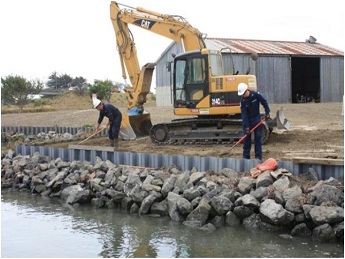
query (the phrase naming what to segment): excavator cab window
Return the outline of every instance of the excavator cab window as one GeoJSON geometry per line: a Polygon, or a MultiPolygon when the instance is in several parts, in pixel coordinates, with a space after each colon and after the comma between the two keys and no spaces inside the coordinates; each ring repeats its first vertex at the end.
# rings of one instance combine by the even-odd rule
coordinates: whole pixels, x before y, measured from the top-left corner
{"type": "Polygon", "coordinates": [[[175,107],[186,107],[191,108],[196,107],[197,103],[202,99],[203,99],[208,92],[205,86],[208,78],[207,75],[207,59],[203,56],[194,56],[184,59],[180,59],[176,61],[174,75],[175,73],[175,84],[174,91],[175,107]]]}
{"type": "Polygon", "coordinates": [[[224,74],[223,67],[223,63],[221,55],[217,53],[218,54],[211,54],[209,55],[209,59],[211,64],[212,76],[223,76],[224,74]]]}

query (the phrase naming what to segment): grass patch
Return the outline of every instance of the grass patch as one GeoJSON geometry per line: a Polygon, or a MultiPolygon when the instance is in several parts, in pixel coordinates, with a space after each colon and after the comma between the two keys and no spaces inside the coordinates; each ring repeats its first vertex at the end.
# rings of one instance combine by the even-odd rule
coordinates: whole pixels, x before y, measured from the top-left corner
{"type": "MultiPolygon", "coordinates": [[[[78,93],[69,91],[65,91],[57,96],[50,98],[43,98],[38,100],[34,100],[28,104],[23,108],[22,113],[47,112],[53,111],[68,110],[80,110],[93,109],[91,97],[86,93],[82,95],[78,93]]],[[[119,108],[126,108],[128,104],[127,98],[125,93],[113,93],[110,99],[110,103],[119,108]]],[[[15,105],[8,106],[1,106],[1,110],[2,114],[15,113],[21,113],[20,109],[15,105]]],[[[146,96],[147,102],[143,105],[146,107],[152,107],[156,106],[156,96],[153,94],[149,94],[146,96]]],[[[106,100],[102,100],[102,101],[106,102],[106,100]]]]}
{"type": "Polygon", "coordinates": [[[92,124],[83,124],[82,127],[87,128],[91,128],[95,126],[92,124]]]}
{"type": "Polygon", "coordinates": [[[31,107],[25,107],[21,110],[16,106],[2,106],[1,108],[1,112],[2,114],[19,113],[29,113],[44,112],[48,112],[55,111],[55,110],[52,106],[48,105],[43,105],[45,106],[31,107]]]}

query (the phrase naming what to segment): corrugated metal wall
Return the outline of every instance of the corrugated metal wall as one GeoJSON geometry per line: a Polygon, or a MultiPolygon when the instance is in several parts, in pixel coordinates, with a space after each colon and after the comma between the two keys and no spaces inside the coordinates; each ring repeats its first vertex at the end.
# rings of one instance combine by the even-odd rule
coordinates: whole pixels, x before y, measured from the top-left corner
{"type": "Polygon", "coordinates": [[[225,73],[239,72],[239,74],[245,74],[250,67],[250,74],[256,74],[258,87],[258,91],[263,94],[269,103],[291,103],[291,60],[289,56],[262,56],[255,62],[250,58],[250,54],[231,54],[224,54],[223,58],[225,73]]]}
{"type": "Polygon", "coordinates": [[[291,61],[290,57],[286,56],[260,56],[256,64],[256,72],[258,87],[258,91],[263,94],[269,103],[292,103],[291,96],[292,96],[291,89],[291,61]]]}
{"type": "Polygon", "coordinates": [[[320,94],[321,102],[340,102],[343,100],[344,90],[344,73],[341,71],[344,71],[344,61],[343,57],[321,57],[320,60],[320,94]]]}
{"type": "Polygon", "coordinates": [[[172,86],[162,86],[156,88],[156,97],[157,95],[156,102],[156,106],[161,107],[167,107],[165,106],[171,107],[173,106],[172,97],[172,86]]]}
{"type": "Polygon", "coordinates": [[[173,81],[172,83],[173,63],[173,54],[176,55],[184,51],[181,44],[171,44],[167,50],[163,53],[161,57],[158,61],[156,65],[156,106],[160,107],[165,106],[172,106],[172,87],[173,81]],[[166,64],[171,63],[171,68],[169,72],[166,64]]]}
{"type": "Polygon", "coordinates": [[[224,53],[223,55],[223,59],[224,73],[227,74],[233,74],[237,72],[238,70],[239,74],[245,74],[250,68],[250,74],[255,74],[256,72],[256,62],[251,59],[251,55],[249,54],[230,54],[224,53]]]}

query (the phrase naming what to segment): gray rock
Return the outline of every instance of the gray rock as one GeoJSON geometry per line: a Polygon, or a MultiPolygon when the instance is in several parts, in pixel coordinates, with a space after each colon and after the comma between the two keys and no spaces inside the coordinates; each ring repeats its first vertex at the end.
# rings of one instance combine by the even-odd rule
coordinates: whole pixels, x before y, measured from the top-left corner
{"type": "Polygon", "coordinates": [[[342,240],[344,239],[344,222],[342,222],[340,223],[335,225],[333,228],[335,232],[335,234],[337,238],[337,239],[342,240]]]}
{"type": "Polygon", "coordinates": [[[184,198],[179,198],[181,199],[178,199],[176,204],[178,209],[181,214],[185,216],[189,214],[191,211],[192,213],[193,208],[192,204],[188,200],[184,198]]]}
{"type": "Polygon", "coordinates": [[[199,230],[210,232],[212,232],[216,230],[216,228],[212,223],[208,223],[199,228],[199,230]]]}
{"type": "Polygon", "coordinates": [[[185,189],[183,192],[183,197],[190,201],[191,201],[197,197],[200,197],[201,195],[201,194],[198,189],[191,188],[189,189],[185,189]]]}
{"type": "Polygon", "coordinates": [[[259,229],[260,227],[262,222],[259,214],[254,213],[249,216],[243,219],[242,223],[246,228],[251,229],[259,229]]]}
{"type": "Polygon", "coordinates": [[[322,184],[322,185],[316,188],[315,189],[311,194],[312,200],[313,200],[315,205],[321,205],[321,203],[325,202],[329,202],[331,201],[335,203],[339,206],[344,202],[344,193],[340,190],[334,186],[326,184],[322,184]]]}
{"type": "Polygon", "coordinates": [[[299,198],[291,198],[287,200],[285,204],[285,209],[295,214],[298,214],[303,212],[303,209],[301,203],[298,199],[299,198]]]}
{"type": "Polygon", "coordinates": [[[121,201],[121,208],[129,212],[134,202],[133,199],[132,199],[128,197],[124,197],[121,201]]]}
{"type": "Polygon", "coordinates": [[[235,213],[231,211],[227,212],[227,213],[225,217],[225,224],[230,226],[234,226],[239,225],[241,224],[241,220],[237,217],[235,213]]]}
{"type": "Polygon", "coordinates": [[[332,206],[331,207],[323,206],[317,206],[313,208],[312,208],[309,213],[312,220],[315,224],[320,225],[327,223],[329,224],[338,223],[344,221],[344,209],[340,207],[336,207],[332,206]]]}
{"type": "Polygon", "coordinates": [[[240,174],[232,169],[230,168],[223,168],[222,170],[221,168],[221,173],[225,176],[231,180],[234,180],[240,177],[240,174]]]}
{"type": "Polygon", "coordinates": [[[169,192],[167,197],[168,205],[168,210],[170,218],[174,221],[182,222],[186,219],[185,218],[179,211],[177,207],[177,201],[182,198],[182,197],[175,193],[171,192],[169,192]]]}
{"type": "Polygon", "coordinates": [[[316,205],[305,204],[301,207],[303,207],[304,214],[307,219],[311,219],[310,212],[312,208],[316,207],[316,205]]]}
{"type": "Polygon", "coordinates": [[[270,199],[266,199],[260,206],[260,213],[265,217],[269,219],[270,220],[269,224],[271,222],[276,225],[287,225],[291,223],[294,219],[294,214],[286,210],[281,206],[283,205],[277,204],[274,200],[270,199]]]}
{"type": "Polygon", "coordinates": [[[130,197],[133,191],[133,189],[137,187],[142,185],[142,183],[138,174],[134,173],[131,173],[129,174],[124,186],[124,191],[126,195],[126,196],[130,197]]]}
{"type": "Polygon", "coordinates": [[[259,201],[263,200],[261,199],[268,195],[267,187],[266,187],[261,186],[256,189],[251,191],[250,194],[255,197],[258,201],[259,201]]]}
{"type": "Polygon", "coordinates": [[[191,174],[189,180],[189,182],[193,183],[194,185],[199,181],[205,176],[205,172],[195,172],[191,174]]]}
{"type": "Polygon", "coordinates": [[[99,198],[92,198],[91,201],[91,205],[97,208],[104,208],[106,203],[106,199],[105,197],[101,197],[99,198]]]}
{"type": "Polygon", "coordinates": [[[138,211],[139,215],[144,215],[148,213],[150,209],[152,204],[156,201],[161,198],[162,195],[160,193],[156,193],[151,194],[144,198],[138,211]]]}
{"type": "Polygon", "coordinates": [[[247,207],[251,208],[255,210],[259,208],[260,207],[260,203],[253,195],[249,194],[245,194],[242,198],[242,204],[247,207]]]}
{"type": "Polygon", "coordinates": [[[221,227],[225,225],[225,215],[222,215],[220,216],[217,215],[211,219],[210,222],[216,227],[221,227]]]}
{"type": "Polygon", "coordinates": [[[296,186],[293,186],[293,187],[285,189],[283,192],[283,197],[285,201],[289,199],[295,198],[302,195],[302,191],[300,187],[296,186]]]}
{"type": "Polygon", "coordinates": [[[166,197],[171,190],[173,190],[177,177],[175,174],[172,174],[169,178],[165,180],[162,187],[161,192],[164,198],[165,197],[166,197]]]}
{"type": "Polygon", "coordinates": [[[131,190],[131,191],[128,196],[128,197],[132,198],[134,202],[136,202],[140,204],[144,199],[144,198],[148,196],[150,194],[145,190],[143,190],[141,186],[137,185],[131,190]]]}
{"type": "Polygon", "coordinates": [[[175,186],[173,187],[178,187],[179,189],[183,191],[186,187],[189,181],[190,176],[190,172],[189,171],[185,171],[187,172],[184,172],[177,176],[177,178],[175,182],[175,186]]]}
{"type": "Polygon", "coordinates": [[[212,207],[215,211],[217,215],[222,215],[234,208],[234,204],[226,197],[222,195],[223,196],[217,196],[212,198],[210,203],[212,207]]]}
{"type": "Polygon", "coordinates": [[[139,209],[139,206],[135,203],[133,203],[131,207],[129,212],[130,214],[134,214],[138,213],[139,209]]]}
{"type": "Polygon", "coordinates": [[[273,182],[273,179],[269,171],[266,171],[264,172],[257,177],[256,184],[256,189],[262,187],[266,187],[270,186],[273,182]]]}
{"type": "Polygon", "coordinates": [[[188,221],[193,221],[200,222],[200,224],[201,226],[205,224],[209,216],[211,210],[211,206],[208,204],[208,200],[206,199],[202,199],[197,207],[189,214],[188,215],[186,219],[188,221]]]}
{"type": "Polygon", "coordinates": [[[251,192],[249,191],[255,187],[255,182],[256,180],[250,177],[242,177],[239,182],[238,187],[238,189],[241,194],[245,194],[251,192]]]}
{"type": "Polygon", "coordinates": [[[291,230],[291,234],[292,236],[305,237],[310,236],[312,235],[312,231],[309,229],[305,223],[302,223],[297,225],[291,230]]]}
{"type": "Polygon", "coordinates": [[[241,205],[242,206],[238,206],[234,208],[233,212],[237,217],[238,218],[242,221],[244,218],[248,217],[254,213],[252,209],[248,207],[241,205]]]}
{"type": "Polygon", "coordinates": [[[314,228],[312,234],[312,238],[315,240],[321,241],[325,242],[334,241],[336,240],[336,236],[334,231],[330,224],[326,223],[326,224],[321,225],[314,228]]]}
{"type": "Polygon", "coordinates": [[[273,183],[273,185],[275,188],[277,190],[283,193],[284,191],[285,190],[289,188],[291,184],[289,178],[287,176],[283,175],[283,176],[273,183]]]}
{"type": "Polygon", "coordinates": [[[150,213],[157,214],[163,216],[167,216],[169,215],[168,210],[168,203],[166,199],[165,199],[160,202],[154,202],[151,207],[150,211],[152,212],[150,213]]]}

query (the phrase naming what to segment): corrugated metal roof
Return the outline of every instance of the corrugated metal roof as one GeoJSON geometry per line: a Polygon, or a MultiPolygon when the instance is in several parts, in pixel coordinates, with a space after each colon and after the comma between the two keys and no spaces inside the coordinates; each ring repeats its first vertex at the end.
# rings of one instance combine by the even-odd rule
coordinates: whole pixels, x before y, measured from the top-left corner
{"type": "Polygon", "coordinates": [[[344,56],[344,52],[319,43],[299,42],[282,41],[260,40],[235,39],[217,38],[206,38],[205,41],[208,48],[213,49],[219,49],[229,47],[232,53],[251,53],[255,52],[259,54],[297,55],[320,56],[344,56]]]}

